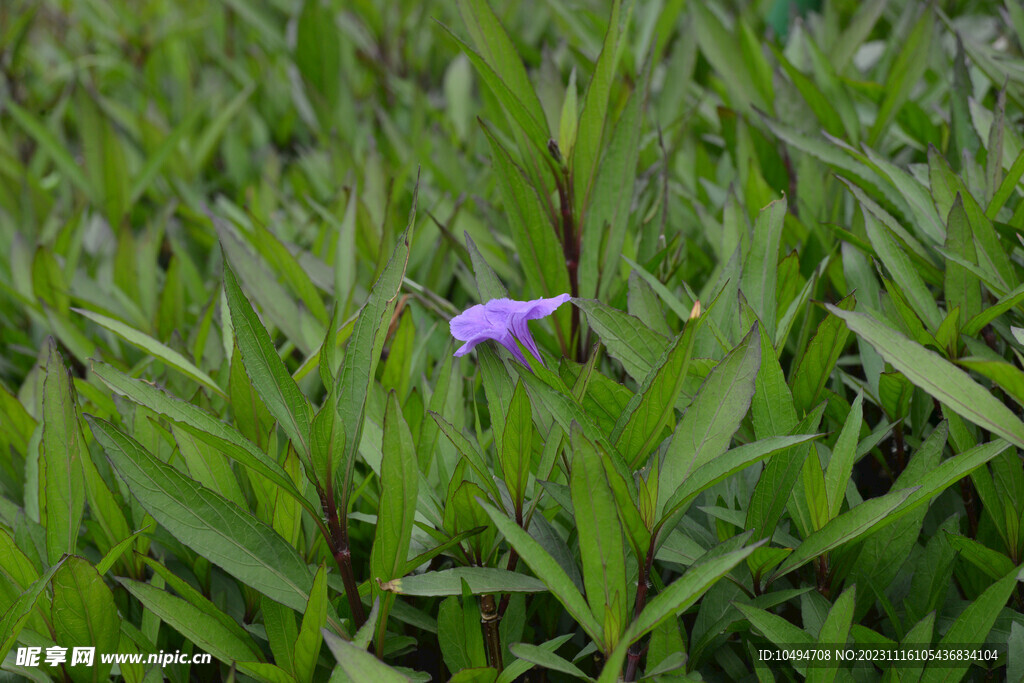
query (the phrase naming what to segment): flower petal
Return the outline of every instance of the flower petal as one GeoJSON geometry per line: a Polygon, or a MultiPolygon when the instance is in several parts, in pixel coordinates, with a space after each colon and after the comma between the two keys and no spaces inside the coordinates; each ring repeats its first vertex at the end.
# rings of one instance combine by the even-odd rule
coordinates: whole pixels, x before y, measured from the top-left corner
{"type": "Polygon", "coordinates": [[[511,323],[512,333],[527,349],[532,355],[544,364],[541,355],[529,329],[527,318],[521,314],[513,316],[511,323]]]}
{"type": "Polygon", "coordinates": [[[450,330],[453,337],[461,341],[468,341],[490,330],[492,326],[487,316],[487,312],[484,305],[477,304],[450,320],[450,330]]]}
{"type": "Polygon", "coordinates": [[[508,333],[501,338],[496,340],[504,346],[513,356],[517,360],[528,369],[530,368],[528,361],[522,353],[517,344],[515,337],[510,333],[508,333]]]}
{"type": "Polygon", "coordinates": [[[528,308],[521,312],[525,319],[531,320],[543,318],[552,314],[563,304],[571,299],[571,294],[563,294],[555,297],[538,299],[523,303],[527,304],[528,308]]]}

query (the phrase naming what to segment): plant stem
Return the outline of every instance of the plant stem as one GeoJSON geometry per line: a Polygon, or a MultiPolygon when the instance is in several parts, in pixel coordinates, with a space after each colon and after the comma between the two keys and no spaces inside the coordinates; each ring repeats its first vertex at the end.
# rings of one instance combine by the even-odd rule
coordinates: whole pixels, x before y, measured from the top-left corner
{"type": "Polygon", "coordinates": [[[355,578],[347,532],[347,519],[343,522],[333,495],[333,487],[328,483],[326,492],[320,491],[321,504],[326,514],[328,522],[329,534],[326,540],[337,564],[344,584],[346,596],[357,628],[361,627],[366,621],[366,617],[358,590],[358,584],[355,578]]]}
{"type": "MultiPolygon", "coordinates": [[[[655,545],[657,534],[652,536],[645,562],[640,567],[633,617],[634,621],[638,618],[646,604],[646,600],[652,584],[650,577],[655,553],[655,545]]],[[[635,681],[644,649],[639,640],[630,645],[627,654],[627,665],[624,680],[628,682],[635,681]]]]}
{"type": "Polygon", "coordinates": [[[493,595],[487,594],[480,597],[481,621],[483,628],[488,661],[489,665],[501,672],[503,668],[502,648],[499,628],[500,616],[493,595]]]}

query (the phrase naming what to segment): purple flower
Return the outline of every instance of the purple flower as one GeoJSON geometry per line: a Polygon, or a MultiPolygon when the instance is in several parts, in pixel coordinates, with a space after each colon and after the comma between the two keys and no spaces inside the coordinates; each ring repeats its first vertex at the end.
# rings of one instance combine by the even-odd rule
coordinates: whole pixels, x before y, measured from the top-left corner
{"type": "Polygon", "coordinates": [[[485,303],[473,306],[451,320],[450,329],[453,337],[466,343],[455,352],[454,356],[463,356],[473,349],[476,345],[487,340],[493,340],[503,345],[523,366],[530,367],[516,343],[517,340],[525,346],[533,356],[543,363],[538,349],[529,330],[528,321],[546,317],[554,313],[557,308],[572,298],[568,293],[556,297],[522,302],[505,298],[493,299],[485,303]]]}

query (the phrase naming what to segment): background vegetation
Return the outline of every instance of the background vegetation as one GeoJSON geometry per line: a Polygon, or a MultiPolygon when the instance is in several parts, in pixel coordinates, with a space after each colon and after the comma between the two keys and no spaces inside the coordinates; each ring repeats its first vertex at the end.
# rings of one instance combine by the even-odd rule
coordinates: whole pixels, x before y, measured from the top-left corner
{"type": "Polygon", "coordinates": [[[462,680],[789,680],[1021,680],[1024,676],[1024,467],[1024,371],[1024,184],[1024,11],[1016,0],[745,2],[547,0],[529,3],[295,0],[8,0],[0,5],[0,269],[0,662],[7,675],[38,680],[462,680]],[[506,295],[522,301],[569,292],[574,301],[532,328],[546,362],[520,367],[497,345],[455,360],[447,319],[473,304],[506,295]],[[758,648],[815,645],[957,644],[998,648],[999,661],[938,666],[755,667],[758,648]],[[211,652],[213,666],[18,667],[16,648],[94,645],[99,652],[211,652]]]}

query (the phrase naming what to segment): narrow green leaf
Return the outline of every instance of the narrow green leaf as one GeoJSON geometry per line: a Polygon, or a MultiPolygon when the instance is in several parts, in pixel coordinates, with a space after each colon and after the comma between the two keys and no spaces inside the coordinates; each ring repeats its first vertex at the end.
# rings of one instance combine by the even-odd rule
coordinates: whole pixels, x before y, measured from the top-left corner
{"type": "Polygon", "coordinates": [[[509,645],[509,651],[515,656],[542,668],[563,673],[578,679],[589,681],[594,681],[573,663],[557,655],[548,649],[527,643],[514,643],[509,645]]]}
{"type": "MultiPolygon", "coordinates": [[[[546,121],[543,109],[534,89],[530,83],[525,67],[506,31],[485,0],[458,0],[458,8],[472,40],[480,54],[492,68],[500,80],[510,89],[511,93],[525,109],[529,116],[539,124],[546,121]]],[[[545,144],[548,136],[546,130],[541,137],[537,137],[534,141],[541,145],[545,144]]]]}
{"type": "Polygon", "coordinates": [[[385,582],[401,577],[404,571],[409,549],[415,513],[419,482],[419,473],[412,437],[394,392],[389,392],[385,411],[380,484],[381,492],[374,542],[371,554],[371,574],[376,582],[385,582]]]}
{"type": "Polygon", "coordinates": [[[377,683],[411,683],[411,679],[395,669],[389,666],[365,650],[343,640],[325,629],[323,632],[324,640],[336,659],[340,667],[351,681],[373,681],[377,683]]]}
{"type": "Polygon", "coordinates": [[[146,382],[133,379],[105,364],[94,361],[91,371],[114,392],[130,399],[179,424],[191,434],[218,449],[227,456],[265,476],[292,496],[312,515],[318,518],[321,512],[300,493],[291,479],[278,463],[232,427],[194,405],[169,396],[158,388],[146,382]]]}
{"type": "Polygon", "coordinates": [[[939,356],[865,314],[842,310],[830,305],[826,306],[831,312],[844,320],[849,328],[873,346],[883,358],[894,366],[912,382],[965,418],[1007,439],[1019,447],[1024,447],[1024,426],[1009,408],[961,370],[939,356]]]}
{"type": "Polygon", "coordinates": [[[98,192],[86,176],[69,151],[45,125],[29,112],[11,99],[7,98],[4,105],[5,109],[22,129],[32,137],[41,148],[45,150],[63,174],[87,196],[93,202],[98,201],[98,192]]]}
{"type": "MultiPolygon", "coordinates": [[[[807,411],[818,402],[832,372],[845,346],[848,335],[847,327],[837,316],[828,316],[819,325],[810,343],[798,362],[792,380],[794,402],[799,412],[807,411]]],[[[838,307],[843,310],[852,310],[856,304],[856,297],[852,294],[838,303],[838,307]]]]}
{"type": "Polygon", "coordinates": [[[462,595],[462,582],[466,582],[474,595],[505,592],[535,593],[547,590],[544,583],[530,576],[495,568],[479,567],[461,567],[418,574],[392,580],[381,586],[384,590],[404,595],[432,597],[462,595]]]}
{"type": "Polygon", "coordinates": [[[755,382],[761,362],[761,351],[759,326],[755,324],[745,338],[718,364],[705,381],[676,429],[662,462],[659,483],[659,497],[666,502],[694,471],[712,461],[726,451],[733,436],[748,411],[755,389],[755,382]]]}
{"type": "Polygon", "coordinates": [[[342,453],[343,462],[332,462],[331,472],[342,474],[339,492],[342,497],[342,507],[346,508],[358,445],[361,441],[367,395],[374,378],[383,347],[389,323],[402,282],[409,257],[411,240],[416,214],[418,187],[417,179],[406,229],[400,237],[388,263],[374,285],[366,302],[360,312],[346,349],[345,360],[335,387],[338,397],[338,411],[344,427],[345,447],[342,453]]]}
{"type": "Polygon", "coordinates": [[[633,92],[614,129],[597,172],[587,207],[582,217],[583,231],[579,267],[579,291],[582,298],[597,297],[605,300],[616,279],[628,230],[636,176],[643,116],[643,91],[633,92]]]}
{"type": "Polygon", "coordinates": [[[930,45],[934,29],[934,21],[930,8],[925,8],[920,18],[905,39],[892,45],[902,44],[899,54],[889,71],[884,90],[885,94],[868,137],[868,144],[873,145],[878,141],[900,109],[910,96],[913,85],[918,83],[926,68],[930,45]]]}
{"type": "Polygon", "coordinates": [[[73,307],[72,310],[86,317],[102,327],[109,330],[137,348],[156,358],[219,395],[226,398],[227,396],[221,387],[208,375],[179,353],[147,335],[117,320],[88,310],[73,307]]]}
{"type": "MultiPolygon", "coordinates": [[[[94,567],[84,558],[73,556],[67,559],[53,578],[53,597],[51,611],[54,633],[58,644],[69,649],[84,644],[96,647],[99,652],[117,652],[120,639],[121,621],[112,593],[94,567]]],[[[106,681],[112,665],[97,661],[93,667],[70,667],[69,672],[74,681],[106,681]]]]}
{"type": "Polygon", "coordinates": [[[825,486],[830,520],[837,516],[843,503],[857,453],[857,447],[863,419],[863,394],[859,393],[850,410],[841,432],[834,445],[825,476],[825,486]]]}
{"type": "Polygon", "coordinates": [[[588,209],[592,187],[596,178],[604,134],[608,118],[608,106],[613,80],[619,57],[620,16],[621,0],[613,0],[608,26],[601,51],[585,96],[576,134],[576,141],[572,151],[572,162],[571,169],[574,180],[577,215],[582,216],[588,209]]]}
{"type": "Polygon", "coordinates": [[[745,262],[740,283],[740,287],[748,302],[766,328],[771,339],[775,336],[777,306],[776,293],[780,241],[788,206],[787,199],[783,198],[770,203],[760,211],[755,222],[753,240],[745,262]]]}
{"type": "Polygon", "coordinates": [[[685,511],[698,495],[715,484],[757,462],[777,453],[816,438],[812,435],[787,436],[769,437],[752,443],[739,446],[713,459],[695,470],[685,479],[680,487],[669,493],[658,528],[663,527],[668,519],[685,511]]]}
{"type": "Polygon", "coordinates": [[[254,388],[270,412],[274,416],[306,462],[310,462],[310,426],[313,416],[311,406],[287,370],[266,330],[243,293],[233,272],[225,259],[224,266],[224,285],[238,347],[246,370],[254,388]]]}
{"type": "Polygon", "coordinates": [[[71,376],[51,336],[46,343],[46,373],[43,385],[43,419],[39,474],[44,498],[47,556],[50,563],[54,564],[65,554],[74,554],[84,513],[85,499],[85,484],[81,458],[86,457],[81,436],[76,397],[71,376]]]}
{"type": "Polygon", "coordinates": [[[0,643],[0,662],[5,659],[19,635],[51,579],[64,563],[66,559],[62,558],[24,590],[0,619],[0,634],[4,634],[0,643]]]}
{"type": "Polygon", "coordinates": [[[666,619],[679,614],[695,602],[717,581],[750,555],[761,544],[759,543],[700,561],[689,569],[684,575],[669,585],[649,602],[627,631],[624,639],[633,642],[652,630],[666,619]]]}
{"type": "Polygon", "coordinates": [[[293,547],[262,522],[154,457],[135,440],[122,434],[107,422],[93,418],[89,422],[95,436],[103,447],[113,466],[145,509],[165,528],[180,541],[247,585],[277,601],[299,611],[306,610],[312,579],[308,567],[293,547]]]}
{"type": "MultiPolygon", "coordinates": [[[[974,602],[970,603],[948,629],[939,644],[941,646],[980,646],[985,642],[997,619],[1019,580],[1020,568],[1015,566],[1009,573],[986,589],[974,602]]],[[[971,662],[967,662],[935,666],[934,662],[927,667],[922,679],[922,683],[931,683],[935,681],[960,681],[971,666],[971,662]]]]}
{"type": "Polygon", "coordinates": [[[570,485],[575,523],[578,534],[586,596],[592,613],[605,627],[602,649],[609,652],[617,643],[621,629],[625,629],[628,602],[625,564],[626,554],[622,539],[622,530],[616,511],[616,505],[597,449],[576,428],[571,435],[573,451],[570,485]],[[609,624],[619,625],[619,631],[609,632],[609,624]]]}
{"type": "Polygon", "coordinates": [[[310,683],[313,678],[323,638],[322,634],[330,608],[328,597],[325,566],[321,564],[314,578],[307,605],[295,643],[293,669],[297,680],[301,683],[310,683]]]}
{"type": "Polygon", "coordinates": [[[875,525],[903,503],[917,489],[902,489],[864,502],[832,520],[821,529],[809,535],[775,571],[770,580],[773,581],[828,551],[849,542],[859,539],[865,534],[875,530],[875,525]]]}
{"type": "MultiPolygon", "coordinates": [[[[549,137],[545,117],[542,110],[535,111],[532,105],[522,100],[513,89],[482,55],[457,36],[448,27],[442,27],[459,46],[469,59],[485,84],[494,94],[505,110],[509,119],[517,124],[532,144],[539,149],[543,147],[549,137]]],[[[536,98],[531,86],[528,85],[531,93],[536,98]]],[[[473,0],[482,4],[485,0],[473,0]]]]}
{"type": "Polygon", "coordinates": [[[517,515],[521,515],[529,476],[531,471],[533,447],[533,421],[531,405],[526,391],[521,381],[516,385],[505,421],[502,442],[498,454],[503,477],[517,515]]]}
{"type": "Polygon", "coordinates": [[[656,363],[669,347],[669,340],[652,330],[635,317],[611,307],[598,300],[590,299],[574,299],[572,303],[586,314],[588,324],[598,335],[612,357],[621,362],[629,375],[636,381],[642,383],[656,363]]]}
{"type": "MultiPolygon", "coordinates": [[[[664,428],[674,416],[675,404],[687,375],[697,334],[705,318],[700,317],[690,321],[658,361],[645,379],[639,391],[633,396],[615,425],[610,437],[632,470],[644,463],[662,439],[664,428]]],[[[751,348],[748,342],[744,348],[751,348]]]]}
{"type": "Polygon", "coordinates": [[[257,652],[253,652],[251,644],[239,638],[216,619],[189,602],[166,591],[149,584],[124,577],[117,577],[117,581],[148,610],[156,614],[159,618],[197,645],[201,649],[228,664],[236,662],[256,661],[260,659],[257,652]]]}
{"type": "Polygon", "coordinates": [[[521,170],[486,124],[483,129],[490,143],[490,148],[505,211],[508,216],[512,236],[526,275],[527,292],[531,296],[553,297],[569,291],[569,278],[560,243],[548,214],[536,189],[528,183],[521,170]]]}
{"type": "Polygon", "coordinates": [[[481,506],[524,561],[555,597],[591,638],[599,642],[603,642],[603,628],[591,612],[584,598],[579,592],[569,577],[556,561],[531,536],[491,505],[481,502],[481,506]]]}

